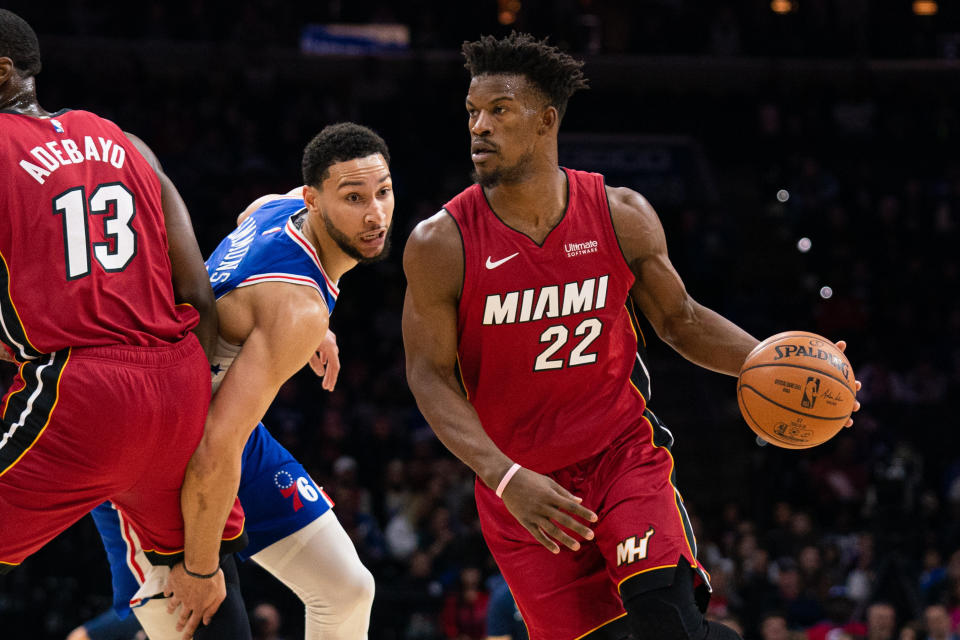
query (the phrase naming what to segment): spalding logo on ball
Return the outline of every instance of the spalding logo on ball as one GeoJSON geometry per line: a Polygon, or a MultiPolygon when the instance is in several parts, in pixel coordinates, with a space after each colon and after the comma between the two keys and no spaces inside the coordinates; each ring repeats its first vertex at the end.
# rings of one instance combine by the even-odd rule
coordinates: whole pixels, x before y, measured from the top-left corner
{"type": "Polygon", "coordinates": [[[746,358],[738,378],[737,396],[740,410],[751,429],[766,442],[783,448],[802,449],[813,447],[830,439],[844,426],[852,413],[855,402],[855,378],[849,361],[833,343],[819,335],[801,331],[790,331],[774,335],[760,343],[746,358]]]}

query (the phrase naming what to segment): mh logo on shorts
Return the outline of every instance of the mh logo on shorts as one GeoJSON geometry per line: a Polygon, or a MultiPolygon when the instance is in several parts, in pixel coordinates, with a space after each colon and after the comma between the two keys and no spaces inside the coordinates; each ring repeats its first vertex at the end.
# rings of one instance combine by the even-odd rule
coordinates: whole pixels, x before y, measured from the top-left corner
{"type": "Polygon", "coordinates": [[[292,475],[283,469],[275,473],[274,478],[274,482],[284,498],[288,498],[293,497],[293,508],[294,512],[298,511],[304,506],[301,497],[309,502],[314,502],[318,500],[319,496],[317,491],[312,485],[310,480],[304,476],[299,477],[295,483],[292,475]]]}
{"type": "Polygon", "coordinates": [[[655,532],[652,526],[642,537],[632,536],[617,544],[617,566],[628,565],[647,557],[649,540],[655,532]]]}

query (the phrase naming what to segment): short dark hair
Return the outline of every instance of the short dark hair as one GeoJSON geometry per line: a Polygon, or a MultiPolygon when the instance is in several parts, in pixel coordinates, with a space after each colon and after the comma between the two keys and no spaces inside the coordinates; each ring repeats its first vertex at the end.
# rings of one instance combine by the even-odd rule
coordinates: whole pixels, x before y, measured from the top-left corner
{"type": "Polygon", "coordinates": [[[28,77],[38,74],[42,68],[39,44],[36,34],[26,21],[9,10],[0,9],[0,57],[8,57],[12,60],[15,67],[23,76],[28,77]]]}
{"type": "Polygon", "coordinates": [[[374,131],[364,126],[348,122],[327,126],[308,143],[304,150],[302,162],[302,173],[304,184],[319,188],[321,184],[329,175],[329,167],[336,163],[365,157],[380,153],[389,167],[390,155],[385,141],[374,131]]]}
{"type": "Polygon", "coordinates": [[[549,104],[555,107],[562,119],[565,112],[568,100],[576,90],[589,88],[588,82],[582,71],[583,62],[572,57],[547,43],[548,38],[537,40],[531,35],[514,31],[500,40],[491,35],[483,36],[477,41],[463,43],[461,51],[466,61],[465,66],[473,77],[491,74],[511,74],[522,75],[547,97],[549,104]]]}

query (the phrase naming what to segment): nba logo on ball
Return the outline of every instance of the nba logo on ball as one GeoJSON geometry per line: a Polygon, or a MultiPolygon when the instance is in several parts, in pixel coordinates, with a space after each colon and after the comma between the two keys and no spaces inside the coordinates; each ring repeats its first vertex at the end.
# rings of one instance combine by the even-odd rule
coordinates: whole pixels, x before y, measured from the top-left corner
{"type": "Polygon", "coordinates": [[[820,385],[820,379],[812,376],[807,378],[804,388],[803,396],[801,402],[801,407],[805,408],[812,409],[816,400],[820,385]]]}
{"type": "Polygon", "coordinates": [[[783,448],[803,449],[815,446],[828,440],[844,427],[852,412],[855,402],[854,374],[844,354],[831,342],[819,335],[796,330],[775,335],[760,343],[747,357],[738,376],[737,398],[742,415],[752,430],[766,442],[783,448]]]}

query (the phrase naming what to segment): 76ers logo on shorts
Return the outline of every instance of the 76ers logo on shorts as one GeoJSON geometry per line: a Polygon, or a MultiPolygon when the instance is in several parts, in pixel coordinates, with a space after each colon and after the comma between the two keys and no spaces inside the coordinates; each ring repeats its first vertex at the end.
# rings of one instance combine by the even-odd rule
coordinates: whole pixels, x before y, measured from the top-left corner
{"type": "Polygon", "coordinates": [[[284,470],[280,470],[275,473],[274,478],[274,482],[284,498],[288,498],[293,497],[293,506],[294,512],[298,511],[304,506],[301,497],[310,502],[318,501],[319,495],[317,490],[308,477],[302,476],[298,478],[295,483],[293,476],[288,472],[284,470]]]}

